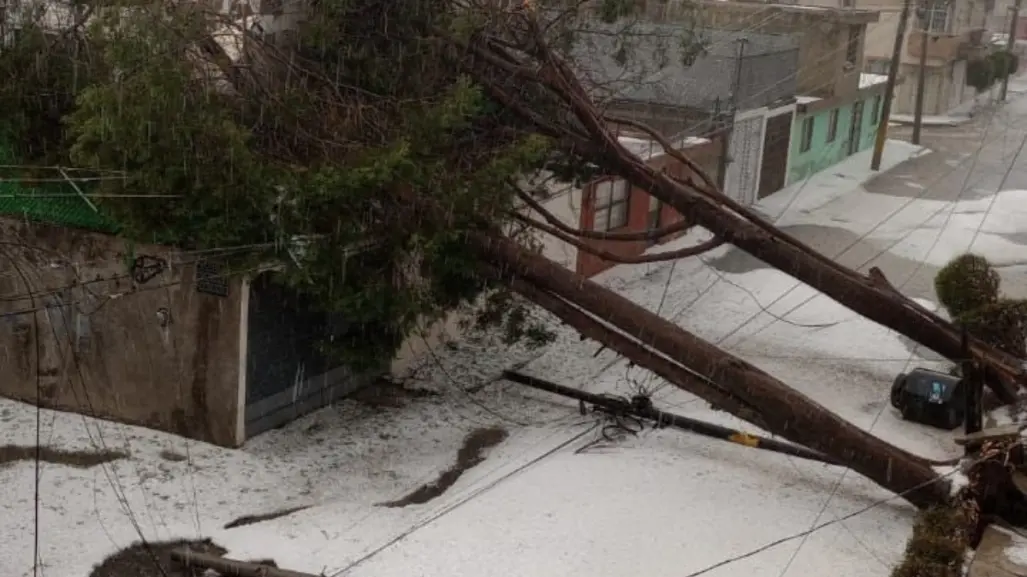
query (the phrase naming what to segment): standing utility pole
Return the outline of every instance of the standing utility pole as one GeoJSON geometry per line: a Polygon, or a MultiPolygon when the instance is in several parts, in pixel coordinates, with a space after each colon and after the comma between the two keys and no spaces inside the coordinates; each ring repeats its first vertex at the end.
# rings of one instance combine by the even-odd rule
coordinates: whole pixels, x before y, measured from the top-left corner
{"type": "MultiPolygon", "coordinates": [[[[961,343],[964,357],[961,363],[962,382],[964,397],[964,431],[967,436],[981,431],[983,423],[982,406],[983,389],[982,374],[978,369],[971,355],[968,339],[968,333],[965,326],[962,330],[961,343]]],[[[966,449],[966,455],[971,454],[972,448],[968,442],[966,449]]]]}
{"type": "MultiPolygon", "coordinates": [[[[1017,0],[1012,8],[1011,20],[1009,28],[1009,34],[1006,46],[1006,51],[1010,58],[1006,58],[1005,62],[1009,62],[1013,53],[1013,48],[1015,43],[1015,39],[1018,26],[1019,14],[1022,0],[1017,0]]],[[[1007,96],[1009,76],[1013,71],[1006,71],[1006,74],[1004,75],[1000,91],[999,101],[1005,101],[1007,96]]]]}
{"type": "Polygon", "coordinates": [[[892,100],[894,95],[894,88],[897,76],[909,13],[911,0],[905,0],[903,6],[898,24],[890,67],[882,107],[871,164],[871,169],[875,171],[880,169],[883,151],[887,136],[887,128],[889,121],[892,100]]]}
{"type": "Polygon", "coordinates": [[[935,3],[931,1],[931,4],[918,12],[921,36],[916,99],[915,98],[914,120],[912,136],[912,144],[919,145],[922,125],[923,107],[925,87],[926,67],[929,34],[935,3]]]}
{"type": "Polygon", "coordinates": [[[721,151],[718,167],[718,185],[723,193],[726,182],[726,172],[728,164],[730,149],[730,143],[733,136],[733,129],[738,106],[738,94],[740,86],[745,44],[748,40],[744,38],[737,38],[738,48],[735,69],[735,74],[733,79],[730,100],[730,105],[727,112],[729,119],[726,130],[721,135],[722,142],[721,151]]]}

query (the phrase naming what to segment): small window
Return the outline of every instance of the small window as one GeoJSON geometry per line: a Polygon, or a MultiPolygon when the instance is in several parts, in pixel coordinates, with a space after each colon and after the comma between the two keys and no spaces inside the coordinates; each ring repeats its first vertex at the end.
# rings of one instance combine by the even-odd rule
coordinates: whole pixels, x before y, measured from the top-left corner
{"type": "Polygon", "coordinates": [[[647,225],[649,230],[655,230],[659,228],[661,219],[662,203],[657,197],[650,195],[649,200],[648,222],[647,225]]]}
{"type": "Polygon", "coordinates": [[[860,42],[864,25],[850,25],[847,41],[846,50],[846,62],[853,65],[857,64],[860,54],[860,42]]]}
{"type": "Polygon", "coordinates": [[[870,122],[876,125],[880,119],[881,107],[883,100],[882,96],[878,95],[873,99],[870,114],[870,122]]]}
{"type": "Polygon", "coordinates": [[[811,116],[803,119],[800,138],[800,152],[806,152],[811,150],[815,118],[811,116]]]}
{"type": "Polygon", "coordinates": [[[595,207],[593,223],[593,229],[600,232],[613,230],[625,226],[628,221],[628,201],[630,186],[625,180],[607,180],[597,183],[594,188],[595,200],[595,207]]]}
{"type": "Polygon", "coordinates": [[[835,109],[831,111],[829,118],[829,124],[827,132],[826,141],[828,143],[832,142],[836,139],[839,119],[839,109],[835,109]]]}

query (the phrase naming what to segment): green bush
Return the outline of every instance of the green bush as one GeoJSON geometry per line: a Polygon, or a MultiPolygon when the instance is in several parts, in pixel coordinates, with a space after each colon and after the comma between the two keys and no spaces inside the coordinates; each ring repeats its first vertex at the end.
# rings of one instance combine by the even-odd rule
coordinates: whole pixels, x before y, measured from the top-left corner
{"type": "Polygon", "coordinates": [[[935,279],[935,289],[940,302],[947,310],[952,318],[956,319],[985,306],[997,303],[999,299],[999,275],[984,257],[967,253],[954,258],[939,271],[935,279]]]}
{"type": "Polygon", "coordinates": [[[935,288],[939,300],[949,313],[953,321],[964,328],[973,336],[1003,351],[1020,358],[1027,357],[1027,301],[1015,299],[1000,298],[1000,278],[998,274],[986,259],[978,255],[964,254],[955,258],[939,271],[935,278],[935,288]]]}
{"type": "Polygon", "coordinates": [[[1000,80],[1004,79],[1010,74],[1015,72],[1018,65],[1018,60],[1015,54],[1004,51],[993,52],[989,55],[994,73],[995,79],[1000,80]]]}
{"type": "Polygon", "coordinates": [[[975,88],[978,92],[983,91],[991,86],[995,80],[995,73],[992,59],[987,58],[970,61],[967,66],[966,84],[975,88]]]}
{"type": "Polygon", "coordinates": [[[1003,298],[997,302],[991,303],[959,315],[955,320],[967,329],[970,334],[1006,352],[1019,358],[1027,357],[1027,335],[1025,335],[1025,319],[1027,319],[1027,302],[1020,300],[1003,298]]]}

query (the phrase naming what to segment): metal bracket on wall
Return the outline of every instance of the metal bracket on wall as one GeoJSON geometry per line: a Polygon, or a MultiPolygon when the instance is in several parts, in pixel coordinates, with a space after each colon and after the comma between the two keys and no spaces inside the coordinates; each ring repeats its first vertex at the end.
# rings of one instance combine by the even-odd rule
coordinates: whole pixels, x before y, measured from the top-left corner
{"type": "Polygon", "coordinates": [[[209,294],[221,297],[227,297],[229,293],[229,288],[228,281],[225,275],[221,274],[216,264],[206,261],[202,261],[196,264],[196,291],[202,293],[209,294]]]}

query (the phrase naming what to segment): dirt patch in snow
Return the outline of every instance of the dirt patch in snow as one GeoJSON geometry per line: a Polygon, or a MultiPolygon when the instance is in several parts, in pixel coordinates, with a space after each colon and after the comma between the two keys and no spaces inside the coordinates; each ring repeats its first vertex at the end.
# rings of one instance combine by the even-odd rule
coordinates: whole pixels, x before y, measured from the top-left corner
{"type": "Polygon", "coordinates": [[[197,552],[222,556],[228,551],[207,539],[202,540],[181,540],[147,543],[137,542],[108,557],[93,569],[88,577],[200,577],[204,570],[188,569],[170,560],[171,551],[183,548],[188,548],[197,552]]]}
{"type": "Polygon", "coordinates": [[[404,497],[395,501],[380,503],[379,506],[388,507],[404,507],[410,505],[424,504],[442,495],[468,470],[482,463],[485,459],[484,452],[500,443],[507,438],[508,434],[506,430],[498,427],[476,429],[465,438],[464,443],[458,452],[455,464],[441,474],[434,482],[423,485],[404,497]]]}
{"type": "Polygon", "coordinates": [[[224,525],[225,530],[258,523],[283,517],[302,510],[309,508],[309,506],[299,506],[284,509],[269,513],[257,515],[243,516],[236,519],[224,525]]]}
{"type": "MultiPolygon", "coordinates": [[[[129,457],[126,452],[115,450],[91,451],[72,451],[43,447],[38,450],[38,458],[43,462],[54,464],[59,464],[79,468],[88,468],[129,457]]],[[[22,461],[34,461],[37,457],[37,450],[36,446],[4,445],[0,447],[0,466],[11,463],[22,461]]]]}
{"type": "Polygon", "coordinates": [[[393,381],[385,378],[380,378],[373,383],[349,395],[350,399],[375,408],[399,408],[405,406],[410,400],[437,397],[439,393],[430,389],[411,387],[407,386],[400,382],[393,381]]]}

